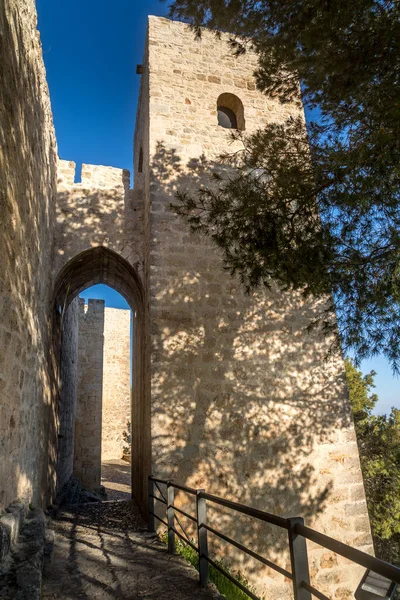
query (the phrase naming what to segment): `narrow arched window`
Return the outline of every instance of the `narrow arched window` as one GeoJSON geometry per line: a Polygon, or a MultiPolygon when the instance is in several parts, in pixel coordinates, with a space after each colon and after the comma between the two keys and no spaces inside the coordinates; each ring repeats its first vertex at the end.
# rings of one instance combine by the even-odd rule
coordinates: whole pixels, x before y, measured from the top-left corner
{"type": "Polygon", "coordinates": [[[235,113],[229,108],[222,106],[218,107],[218,124],[224,128],[233,129],[238,129],[237,124],[237,119],[235,113]]]}
{"type": "Polygon", "coordinates": [[[143,151],[141,147],[139,152],[138,167],[138,173],[142,173],[143,171],[143,151]]]}
{"type": "Polygon", "coordinates": [[[224,128],[233,129],[244,130],[245,128],[244,109],[243,104],[239,98],[233,94],[227,93],[222,93],[217,100],[217,105],[218,125],[224,128]]]}

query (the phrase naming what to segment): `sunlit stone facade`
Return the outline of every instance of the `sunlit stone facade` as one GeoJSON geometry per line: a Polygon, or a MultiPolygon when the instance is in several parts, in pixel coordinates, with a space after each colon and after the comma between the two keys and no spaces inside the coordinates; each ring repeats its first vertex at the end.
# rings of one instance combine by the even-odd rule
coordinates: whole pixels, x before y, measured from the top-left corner
{"type": "MultiPolygon", "coordinates": [[[[232,143],[228,130],[218,125],[217,103],[222,94],[239,99],[244,108],[240,128],[250,133],[268,123],[303,114],[300,105],[281,104],[257,91],[253,75],[258,58],[250,52],[236,59],[231,53],[225,34],[220,39],[205,30],[199,41],[185,24],[150,16],[135,137],[135,157],[143,147],[145,171],[136,176],[135,185],[144,189],[146,236],[145,283],[150,304],[151,324],[151,357],[152,457],[153,473],[284,516],[303,516],[309,525],[356,546],[371,551],[371,539],[358,453],[347,393],[342,356],[325,358],[331,341],[317,331],[307,335],[304,330],[322,302],[304,301],[299,293],[284,293],[274,288],[246,296],[239,282],[223,271],[221,258],[208,242],[190,234],[187,225],[170,210],[177,189],[193,190],[208,182],[210,169],[217,168],[219,154],[240,148],[240,142],[232,143]]],[[[285,567],[290,567],[285,534],[215,510],[209,516],[219,528],[285,567]]],[[[323,592],[336,598],[347,598],[360,578],[360,570],[348,567],[340,558],[310,546],[312,577],[323,592]]],[[[235,563],[261,584],[267,598],[291,598],[290,584],[272,570],[259,571],[259,566],[235,553],[235,563]]],[[[177,499],[189,507],[187,496],[177,499]]]]}
{"type": "MultiPolygon", "coordinates": [[[[135,133],[135,186],[129,190],[129,172],[109,167],[83,165],[81,183],[74,183],[74,162],[58,161],[58,195],[56,191],[57,151],[34,4],[8,0],[0,6],[0,65],[7,84],[0,86],[0,203],[0,309],[0,509],[16,498],[44,505],[54,498],[59,477],[67,478],[72,467],[71,448],[59,440],[64,417],[72,424],[69,407],[61,408],[63,385],[70,369],[61,367],[63,354],[62,329],[66,326],[68,305],[86,286],[103,281],[124,295],[135,314],[132,426],[132,462],[133,492],[143,509],[146,505],[147,476],[152,472],[283,516],[303,516],[308,525],[364,550],[372,550],[364,490],[341,356],[326,358],[330,342],[318,330],[306,335],[304,328],[321,304],[303,300],[300,294],[266,290],[246,297],[239,283],[223,271],[219,254],[205,240],[194,237],[169,208],[178,188],[192,190],[207,181],[220,153],[240,147],[230,143],[229,131],[218,124],[217,103],[223,94],[225,108],[235,111],[242,104],[243,114],[236,114],[237,126],[246,132],[302,112],[298,105],[284,105],[257,92],[253,75],[257,61],[252,52],[235,59],[223,34],[219,39],[206,30],[198,41],[184,24],[150,16],[135,133]]],[[[339,557],[309,545],[311,575],[320,590],[336,600],[350,598],[362,573],[339,557]]],[[[218,527],[284,567],[289,565],[286,534],[221,512],[218,527]]],[[[261,571],[250,561],[235,554],[234,566],[242,568],[269,599],[290,598],[290,583],[275,571],[261,571]]],[[[215,522],[215,511],[209,510],[210,523],[215,522]]],[[[65,344],[76,339],[64,335],[65,344]]],[[[182,495],[176,502],[189,503],[182,495]]]]}

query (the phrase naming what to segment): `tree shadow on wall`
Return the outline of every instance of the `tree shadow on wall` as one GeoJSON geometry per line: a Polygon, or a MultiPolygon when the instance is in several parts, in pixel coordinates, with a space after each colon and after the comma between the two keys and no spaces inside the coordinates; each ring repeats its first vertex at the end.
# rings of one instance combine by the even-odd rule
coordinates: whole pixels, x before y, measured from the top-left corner
{"type": "Polygon", "coordinates": [[[143,264],[143,233],[142,212],[132,203],[129,191],[121,186],[117,187],[92,188],[88,185],[75,185],[66,189],[60,189],[57,195],[57,220],[54,275],[56,275],[67,262],[80,253],[94,247],[104,246],[118,253],[136,268],[138,272],[142,272],[143,264]]]}
{"type": "MultiPolygon", "coordinates": [[[[305,302],[298,293],[265,290],[246,296],[237,280],[224,273],[221,258],[208,241],[189,233],[188,226],[169,209],[177,188],[191,190],[207,181],[210,170],[224,170],[224,165],[208,162],[204,157],[184,163],[177,151],[159,144],[152,165],[150,220],[151,228],[150,286],[152,379],[152,433],[154,474],[209,491],[276,514],[305,517],[307,524],[332,534],[344,541],[355,542],[356,533],[348,528],[349,519],[345,517],[345,502],[349,497],[349,484],[361,482],[355,444],[349,452],[351,417],[346,397],[344,374],[339,357],[324,360],[329,344],[317,330],[305,335],[304,330],[318,309],[318,303],[305,302]],[[324,513],[334,502],[333,516],[328,520],[324,513]]],[[[59,214],[59,268],[79,252],[93,246],[105,244],[122,255],[145,257],[138,250],[135,225],[125,220],[123,199],[117,190],[85,190],[81,188],[61,192],[59,214]]],[[[217,509],[210,511],[210,523],[263,555],[268,546],[268,556],[285,566],[288,560],[286,534],[217,509]]],[[[248,559],[243,563],[247,572],[258,572],[258,567],[248,559]]],[[[189,505],[187,497],[177,497],[177,504],[189,505]]]]}
{"type": "Polygon", "coordinates": [[[51,260],[54,190],[51,183],[55,180],[56,148],[51,132],[51,116],[46,94],[45,74],[40,69],[40,45],[36,46],[36,30],[24,30],[17,8],[1,2],[0,15],[1,42],[0,47],[0,104],[2,108],[0,132],[1,161],[0,192],[0,243],[2,259],[0,281],[0,393],[1,397],[0,434],[0,507],[18,498],[38,505],[47,499],[46,493],[54,478],[56,458],[54,450],[56,427],[53,410],[57,391],[57,370],[51,350],[51,316],[49,311],[51,294],[51,260]]]}
{"type": "MultiPolygon", "coordinates": [[[[184,163],[176,151],[159,143],[152,165],[151,204],[152,241],[150,265],[152,314],[152,429],[154,474],[244,503],[283,516],[303,516],[310,527],[315,524],[345,541],[355,537],[344,520],[344,504],[335,504],[336,524],[322,516],[329,505],[347,498],[349,481],[359,482],[359,467],[355,449],[349,454],[348,437],[352,442],[351,421],[341,357],[325,358],[329,344],[318,329],[306,335],[304,329],[324,302],[303,300],[299,293],[265,289],[247,296],[238,281],[224,272],[219,252],[206,240],[189,233],[188,226],[169,209],[176,190],[192,190],[204,183],[211,170],[223,170],[223,165],[207,161],[204,157],[184,163]]],[[[216,527],[262,554],[269,548],[269,557],[286,556],[287,538],[264,525],[248,522],[223,510],[213,510],[211,520],[216,527]]],[[[189,507],[187,496],[180,495],[176,502],[189,507]]],[[[245,570],[256,571],[257,567],[248,560],[245,570]]]]}
{"type": "MultiPolygon", "coordinates": [[[[67,185],[60,178],[57,199],[57,221],[56,225],[53,270],[53,289],[58,289],[60,273],[66,279],[62,281],[62,291],[56,299],[62,310],[61,317],[57,321],[59,331],[55,332],[55,345],[59,344],[65,329],[66,310],[73,295],[69,292],[76,289],[77,295],[84,289],[94,284],[103,282],[122,294],[121,283],[125,283],[125,292],[130,291],[136,286],[134,279],[126,274],[122,264],[126,261],[139,273],[143,271],[143,231],[142,210],[136,199],[134,203],[131,191],[127,186],[125,174],[121,170],[121,181],[109,186],[93,187],[90,181],[85,181],[81,184],[67,185]],[[103,249],[104,253],[100,255],[98,249],[103,249]],[[121,257],[126,260],[118,262],[121,257]]],[[[61,395],[58,410],[61,414],[74,412],[70,397],[61,395]],[[68,407],[62,406],[68,403],[68,407]]],[[[74,455],[73,436],[63,437],[64,452],[74,455]]],[[[61,348],[57,354],[58,363],[62,365],[64,361],[61,348]]],[[[131,307],[135,308],[134,298],[124,295],[131,307]]],[[[60,479],[62,465],[58,461],[57,470],[58,479],[60,479]]],[[[87,453],[84,453],[84,461],[87,469],[87,453]]],[[[61,387],[68,387],[67,382],[61,381],[61,387]]],[[[93,374],[90,370],[86,376],[93,379],[93,374]]],[[[75,470],[78,465],[75,459],[75,470]]],[[[66,474],[67,479],[72,472],[66,474]]]]}

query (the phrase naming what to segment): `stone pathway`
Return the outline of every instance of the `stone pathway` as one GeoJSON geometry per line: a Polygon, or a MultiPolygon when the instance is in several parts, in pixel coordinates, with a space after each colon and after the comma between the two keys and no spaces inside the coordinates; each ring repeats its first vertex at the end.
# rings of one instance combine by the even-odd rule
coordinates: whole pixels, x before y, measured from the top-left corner
{"type": "Polygon", "coordinates": [[[118,501],[81,505],[69,510],[63,509],[54,523],[55,531],[55,544],[52,559],[45,567],[42,589],[42,600],[62,599],[69,600],[81,599],[96,600],[122,599],[129,600],[137,599],[146,600],[183,600],[194,598],[201,600],[215,600],[222,597],[212,588],[203,591],[199,586],[197,573],[182,557],[168,555],[165,545],[153,534],[147,531],[146,526],[134,505],[129,501],[118,501]]]}
{"type": "Polygon", "coordinates": [[[129,500],[131,497],[131,465],[123,460],[111,460],[102,462],[101,473],[102,477],[101,482],[105,488],[108,500],[129,500]]]}

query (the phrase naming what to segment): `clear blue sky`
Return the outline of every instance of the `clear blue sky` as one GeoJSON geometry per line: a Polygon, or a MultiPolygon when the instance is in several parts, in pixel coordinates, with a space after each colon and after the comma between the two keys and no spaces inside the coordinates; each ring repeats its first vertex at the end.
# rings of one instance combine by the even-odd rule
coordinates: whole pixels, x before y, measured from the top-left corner
{"type": "Polygon", "coordinates": [[[123,309],[130,309],[129,305],[123,297],[117,292],[113,289],[107,286],[102,284],[98,284],[88,288],[79,294],[80,297],[85,299],[85,303],[87,304],[89,299],[104,299],[106,306],[114,308],[123,309]]]}
{"type": "Polygon", "coordinates": [[[136,75],[136,65],[142,62],[148,14],[167,16],[168,4],[153,0],[139,2],[135,0],[74,0],[37,0],[39,24],[48,79],[60,157],[80,164],[85,163],[108,165],[132,170],[132,143],[140,76],[136,75]]]}
{"type": "MultiPolygon", "coordinates": [[[[167,16],[168,4],[157,1],[117,0],[111,4],[108,0],[37,0],[39,24],[49,85],[60,158],[76,161],[78,168],[82,163],[101,164],[132,170],[132,143],[139,86],[139,77],[135,73],[137,64],[142,62],[148,14],[167,16]]],[[[377,413],[389,412],[392,405],[400,407],[399,394],[399,380],[393,378],[389,365],[383,358],[378,357],[361,365],[364,372],[374,369],[378,374],[376,378],[376,391],[381,399],[377,407],[377,413]]],[[[104,298],[108,306],[127,308],[126,302],[120,295],[105,286],[95,286],[81,295],[87,298],[104,298]]]]}

